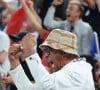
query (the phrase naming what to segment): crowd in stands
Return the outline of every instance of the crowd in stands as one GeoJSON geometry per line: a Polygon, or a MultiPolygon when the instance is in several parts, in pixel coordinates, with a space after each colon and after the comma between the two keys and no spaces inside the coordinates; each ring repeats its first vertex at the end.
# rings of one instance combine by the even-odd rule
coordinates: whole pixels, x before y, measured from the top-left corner
{"type": "Polygon", "coordinates": [[[99,90],[100,88],[100,53],[99,46],[100,48],[99,42],[100,44],[100,0],[0,0],[0,90],[28,90],[26,89],[33,90],[58,90],[58,88],[63,90],[86,90],[99,90]],[[65,77],[62,76],[65,75],[65,72],[61,71],[64,70],[68,67],[65,66],[69,66],[65,77]],[[50,57],[52,57],[56,61],[51,60],[50,57]],[[52,83],[54,79],[55,84],[53,86],[52,83]],[[33,54],[34,53],[38,52],[39,56],[36,55],[38,54],[33,54]],[[69,83],[67,87],[65,82],[69,83]],[[94,32],[96,33],[94,37],[93,38],[94,32]],[[74,66],[73,62],[77,63],[74,66]],[[31,62],[31,58],[33,61],[35,62],[31,62]],[[84,61],[88,62],[86,63],[82,62],[84,61]],[[41,74],[42,75],[37,75],[37,74],[41,74]],[[80,85],[83,84],[83,87],[80,85]],[[60,40],[58,39],[60,36],[60,40]],[[33,55],[32,57],[31,55],[32,53],[33,55]],[[66,76],[66,80],[64,80],[65,78],[66,76]],[[69,71],[72,70],[72,72],[69,71]],[[35,58],[36,60],[33,59],[35,58]],[[59,60],[61,59],[62,61],[59,60]],[[79,69],[79,74],[78,72],[79,69]],[[22,72],[22,77],[21,75],[22,72]],[[86,75],[85,77],[83,76],[86,75]],[[56,78],[54,77],[57,76],[56,78]]]}

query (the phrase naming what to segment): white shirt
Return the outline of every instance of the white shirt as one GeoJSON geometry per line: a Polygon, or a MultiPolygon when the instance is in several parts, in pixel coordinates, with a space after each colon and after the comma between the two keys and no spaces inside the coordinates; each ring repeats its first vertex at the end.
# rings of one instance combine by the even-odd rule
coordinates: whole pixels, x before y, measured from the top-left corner
{"type": "Polygon", "coordinates": [[[52,74],[49,74],[42,64],[40,59],[38,55],[39,54],[34,54],[32,55],[27,58],[26,57],[26,61],[31,72],[36,82],[37,83],[33,84],[29,81],[24,72],[20,64],[16,69],[15,69],[10,72],[11,75],[14,81],[16,86],[17,86],[18,90],[95,90],[94,88],[94,84],[91,71],[92,69],[91,65],[87,63],[86,62],[81,60],[77,61],[72,61],[68,64],[67,64],[60,70],[52,74]]]}
{"type": "Polygon", "coordinates": [[[4,75],[8,74],[9,71],[11,67],[10,68],[10,63],[7,55],[6,59],[3,64],[0,64],[0,72],[2,75],[6,74],[4,75]]]}
{"type": "MultiPolygon", "coordinates": [[[[8,50],[10,46],[10,40],[8,36],[5,32],[0,31],[0,52],[5,51],[7,54],[8,52],[8,50]]],[[[10,63],[8,58],[8,54],[4,57],[6,57],[3,64],[0,64],[0,72],[1,74],[5,74],[8,73],[9,69],[10,71],[10,63]]]]}

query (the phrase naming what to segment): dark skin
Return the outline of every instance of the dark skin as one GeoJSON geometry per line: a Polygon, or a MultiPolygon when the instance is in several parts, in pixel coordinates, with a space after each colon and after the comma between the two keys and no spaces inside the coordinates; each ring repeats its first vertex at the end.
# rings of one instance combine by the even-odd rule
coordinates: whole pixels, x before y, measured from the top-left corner
{"type": "MultiPolygon", "coordinates": [[[[60,70],[60,69],[68,63],[75,58],[76,58],[76,56],[65,53],[63,51],[52,49],[51,48],[49,53],[47,52],[44,53],[45,56],[50,63],[52,63],[52,68],[53,72],[60,70]]],[[[48,47],[48,46],[47,45],[47,47],[48,47]]]]}

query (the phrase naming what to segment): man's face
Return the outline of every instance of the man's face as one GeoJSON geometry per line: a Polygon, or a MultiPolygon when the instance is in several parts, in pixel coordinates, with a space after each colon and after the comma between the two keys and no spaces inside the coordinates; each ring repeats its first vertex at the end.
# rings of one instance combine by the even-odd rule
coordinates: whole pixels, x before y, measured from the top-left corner
{"type": "Polygon", "coordinates": [[[61,67],[62,56],[58,53],[52,49],[50,50],[49,48],[48,52],[45,52],[44,50],[44,55],[47,59],[49,62],[50,63],[53,65],[51,67],[53,71],[57,71],[62,68],[61,67]]]}
{"type": "Polygon", "coordinates": [[[2,20],[3,24],[7,24],[10,20],[12,16],[11,12],[7,9],[4,11],[3,10],[2,16],[2,20]]]}
{"type": "Polygon", "coordinates": [[[66,17],[69,22],[74,22],[78,19],[75,18],[80,18],[80,13],[79,8],[77,4],[69,4],[67,9],[66,10],[66,17]]]}

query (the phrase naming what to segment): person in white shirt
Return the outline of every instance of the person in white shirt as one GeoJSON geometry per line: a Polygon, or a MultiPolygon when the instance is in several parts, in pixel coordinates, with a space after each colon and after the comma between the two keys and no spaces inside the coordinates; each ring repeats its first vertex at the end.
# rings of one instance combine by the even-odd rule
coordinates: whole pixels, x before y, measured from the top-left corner
{"type": "MultiPolygon", "coordinates": [[[[4,86],[7,84],[3,82],[3,80],[2,80],[3,77],[8,77],[8,74],[10,69],[10,63],[8,58],[8,50],[10,46],[10,40],[8,36],[5,32],[0,31],[0,76],[1,78],[0,79],[1,79],[1,81],[0,84],[1,84],[4,86]]],[[[3,88],[0,88],[0,90],[3,88]]],[[[5,87],[4,87],[5,88],[5,87]]]]}
{"type": "Polygon", "coordinates": [[[79,58],[79,56],[77,52],[77,48],[76,43],[77,43],[76,39],[76,35],[70,32],[59,29],[55,29],[51,31],[46,40],[40,46],[40,48],[44,51],[45,57],[47,57],[48,61],[53,63],[54,69],[55,72],[51,74],[47,71],[43,65],[42,66],[41,60],[36,52],[33,47],[34,47],[36,43],[34,37],[34,35],[30,33],[26,35],[23,39],[21,44],[14,45],[14,44],[10,47],[9,52],[9,57],[11,65],[11,69],[12,69],[10,73],[13,79],[16,86],[17,86],[18,90],[95,90],[94,85],[94,83],[92,75],[92,68],[90,64],[86,62],[85,58],[79,58]],[[28,79],[26,75],[19,62],[19,59],[17,59],[21,56],[23,56],[23,62],[25,59],[31,72],[35,80],[35,84],[31,83],[28,79]]]}
{"type": "Polygon", "coordinates": [[[8,36],[5,32],[0,31],[0,73],[5,74],[3,73],[7,73],[10,69],[10,64],[8,58],[8,50],[10,46],[10,40],[8,36]]]}

